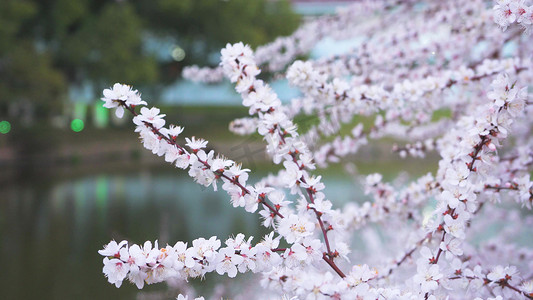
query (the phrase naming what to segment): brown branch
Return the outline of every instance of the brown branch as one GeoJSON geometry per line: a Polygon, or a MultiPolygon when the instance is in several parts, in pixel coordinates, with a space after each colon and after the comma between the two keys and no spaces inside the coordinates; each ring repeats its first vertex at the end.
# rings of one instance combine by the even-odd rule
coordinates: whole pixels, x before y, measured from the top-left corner
{"type": "Polygon", "coordinates": [[[324,252],[323,255],[323,260],[330,265],[330,266],[341,278],[345,278],[347,276],[337,267],[332,258],[329,258],[327,253],[324,252]]]}
{"type": "MultiPolygon", "coordinates": [[[[176,147],[183,152],[186,153],[188,152],[174,140],[166,136],[160,132],[160,130],[148,122],[144,122],[145,126],[146,126],[152,130],[152,132],[172,145],[176,147]]],[[[242,192],[246,194],[250,194],[250,191],[240,184],[237,179],[230,177],[222,173],[219,176],[224,178],[240,188],[242,192]]],[[[277,210],[267,203],[265,199],[261,199],[260,203],[264,204],[270,211],[281,218],[284,217],[277,210]]],[[[133,106],[129,106],[125,104],[125,101],[119,101],[119,105],[120,105],[126,109],[134,116],[138,116],[138,115],[133,106]]],[[[198,161],[208,168],[211,167],[207,161],[204,161],[198,158],[198,161]]]]}

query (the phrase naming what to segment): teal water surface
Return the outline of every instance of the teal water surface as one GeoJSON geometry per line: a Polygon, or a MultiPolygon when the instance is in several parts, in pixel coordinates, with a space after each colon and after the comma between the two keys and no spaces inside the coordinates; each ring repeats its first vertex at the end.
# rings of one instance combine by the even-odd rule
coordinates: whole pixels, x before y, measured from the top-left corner
{"type": "MultiPolygon", "coordinates": [[[[124,239],[137,243],[158,239],[160,245],[173,244],[177,241],[191,241],[196,238],[216,235],[223,240],[240,232],[248,235],[261,236],[264,232],[259,223],[257,216],[231,206],[225,193],[217,193],[193,183],[191,178],[181,172],[166,174],[150,171],[140,171],[128,174],[100,174],[56,181],[47,178],[9,184],[0,189],[0,262],[3,268],[0,283],[1,299],[132,299],[138,297],[138,289],[126,282],[118,289],[108,283],[102,273],[102,257],[96,252],[112,239],[120,240],[124,239]]],[[[166,284],[158,284],[143,289],[143,293],[167,289],[166,284]]],[[[195,284],[201,288],[207,284],[195,284]]]]}

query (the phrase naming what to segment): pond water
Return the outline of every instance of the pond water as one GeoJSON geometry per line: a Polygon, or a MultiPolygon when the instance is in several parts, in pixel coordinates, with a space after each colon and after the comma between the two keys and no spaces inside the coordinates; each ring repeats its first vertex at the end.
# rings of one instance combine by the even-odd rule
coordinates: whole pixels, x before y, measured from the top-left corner
{"type": "MultiPolygon", "coordinates": [[[[195,238],[217,236],[222,240],[239,232],[259,238],[266,233],[257,215],[247,213],[241,208],[232,208],[224,191],[216,193],[210,188],[205,188],[193,183],[191,178],[179,171],[138,170],[127,174],[104,173],[57,180],[49,175],[0,187],[0,262],[3,268],[0,283],[3,299],[128,299],[139,298],[139,293],[135,286],[126,282],[118,289],[108,283],[102,272],[102,257],[96,252],[112,239],[119,240],[125,239],[137,243],[158,239],[160,244],[173,244],[177,241],[191,241],[195,238]]],[[[329,193],[343,202],[353,196],[349,180],[340,178],[327,182],[329,193]]],[[[143,289],[143,294],[167,290],[166,284],[156,284],[143,289]]],[[[210,280],[194,283],[199,291],[212,289],[214,283],[210,280]]]]}
{"type": "Polygon", "coordinates": [[[190,241],[198,237],[209,237],[213,235],[224,237],[241,232],[250,235],[261,235],[258,217],[232,208],[227,202],[223,193],[217,193],[194,184],[189,177],[178,174],[161,174],[148,171],[140,171],[132,174],[103,174],[51,182],[47,181],[15,184],[2,189],[0,208],[1,263],[4,269],[0,287],[6,299],[100,299],[113,297],[119,299],[131,299],[137,290],[129,284],[125,284],[119,290],[107,283],[102,273],[102,257],[96,252],[112,239],[120,240],[125,239],[138,243],[158,239],[160,244],[173,243],[179,240],[190,241]]]}

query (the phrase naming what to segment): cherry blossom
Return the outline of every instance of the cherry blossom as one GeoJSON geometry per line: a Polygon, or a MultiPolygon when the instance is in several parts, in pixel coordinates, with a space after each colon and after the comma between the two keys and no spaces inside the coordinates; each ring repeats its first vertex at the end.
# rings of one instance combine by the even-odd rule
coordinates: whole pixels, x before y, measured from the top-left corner
{"type": "Polygon", "coordinates": [[[264,149],[277,171],[259,179],[252,175],[257,171],[207,147],[208,140],[186,135],[183,125],[169,125],[158,107],[148,108],[140,93],[129,86],[118,83],[103,91],[104,106],[114,110],[118,117],[130,112],[143,146],[169,163],[185,171],[197,184],[227,193],[228,204],[250,213],[256,213],[270,233],[254,244],[254,238],[237,234],[223,241],[215,237],[176,242],[173,246],[147,242],[142,245],[124,241],[111,241],[98,253],[103,256],[103,271],[108,281],[118,287],[127,279],[138,287],[168,280],[184,282],[213,273],[234,278],[239,273],[258,273],[263,298],[343,299],[533,299],[533,249],[516,242],[529,234],[533,219],[528,212],[533,202],[533,184],[530,179],[533,160],[531,83],[533,79],[529,33],[533,19],[531,2],[522,0],[474,1],[365,1],[357,2],[330,16],[311,18],[291,35],[254,49],[243,43],[227,44],[221,52],[221,64],[215,68],[188,67],[184,71],[185,77],[210,83],[228,78],[249,114],[231,122],[229,129],[240,135],[259,134],[266,145],[264,149]],[[362,152],[369,157],[390,151],[399,159],[429,158],[437,161],[431,172],[418,176],[400,176],[393,180],[375,171],[357,173],[358,161],[351,159],[362,152]],[[352,200],[342,204],[328,188],[328,178],[322,169],[340,162],[354,188],[346,197],[352,200]],[[340,40],[361,39],[353,48],[337,54],[304,61],[300,60],[323,37],[340,40]],[[269,77],[286,79],[301,95],[283,102],[268,81],[269,77]]]}

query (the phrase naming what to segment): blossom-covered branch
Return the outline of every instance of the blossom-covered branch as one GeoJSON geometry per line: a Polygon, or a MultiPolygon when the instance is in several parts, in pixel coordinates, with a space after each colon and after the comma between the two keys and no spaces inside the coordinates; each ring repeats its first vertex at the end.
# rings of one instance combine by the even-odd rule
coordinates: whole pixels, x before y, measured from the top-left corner
{"type": "Polygon", "coordinates": [[[216,237],[160,247],[149,242],[139,245],[124,241],[108,243],[99,253],[104,256],[104,272],[109,282],[119,287],[126,278],[138,286],[168,280],[186,280],[214,272],[234,278],[239,273],[259,273],[264,298],[289,297],[313,299],[531,299],[533,295],[533,248],[519,245],[515,241],[530,236],[533,217],[523,212],[533,206],[533,183],[530,178],[533,162],[533,112],[531,96],[533,42],[512,24],[518,23],[529,33],[531,3],[523,0],[493,0],[407,1],[361,1],[336,14],[309,20],[291,36],[282,38],[253,50],[243,43],[229,44],[221,51],[221,65],[214,69],[192,67],[184,71],[186,77],[208,82],[220,81],[224,76],[233,83],[249,114],[230,123],[230,130],[241,135],[258,133],[266,142],[266,151],[279,170],[253,183],[248,182],[250,171],[234,161],[207,149],[207,141],[194,137],[182,137],[182,126],[165,126],[166,121],[158,108],[147,108],[139,93],[128,86],[117,84],[104,91],[104,107],[116,109],[118,118],[130,111],[144,147],[187,172],[197,183],[226,191],[233,206],[259,213],[263,225],[273,231],[256,244],[241,234],[226,240],[225,245],[216,237]],[[439,155],[433,171],[418,178],[401,176],[392,181],[374,170],[362,176],[350,171],[354,183],[346,195],[347,203],[338,203],[325,174],[319,172],[334,162],[357,168],[352,158],[373,143],[400,154],[398,159],[413,156],[429,164],[426,154],[439,155]],[[358,40],[352,49],[326,57],[294,61],[325,37],[358,40]],[[283,103],[265,78],[285,78],[302,93],[299,97],[283,103]]]}

